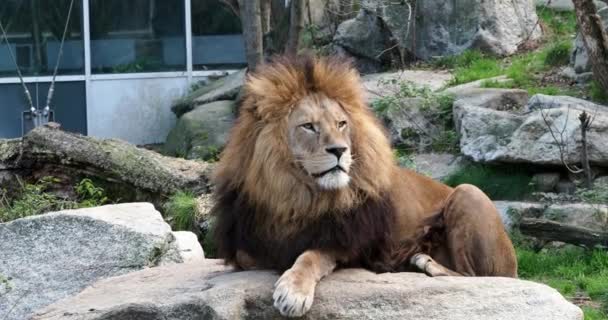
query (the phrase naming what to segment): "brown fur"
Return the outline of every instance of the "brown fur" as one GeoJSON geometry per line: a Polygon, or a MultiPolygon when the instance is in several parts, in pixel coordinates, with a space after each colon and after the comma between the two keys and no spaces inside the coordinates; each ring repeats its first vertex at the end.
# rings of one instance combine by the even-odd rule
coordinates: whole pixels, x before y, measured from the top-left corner
{"type": "Polygon", "coordinates": [[[486,271],[478,270],[477,275],[516,274],[512,246],[489,199],[471,188],[453,189],[409,170],[401,169],[395,164],[390,146],[383,129],[366,104],[358,74],[347,62],[326,58],[301,57],[294,60],[281,58],[261,67],[247,78],[244,98],[240,113],[213,178],[216,186],[216,236],[221,256],[237,265],[237,252],[243,251],[250,265],[285,270],[306,250],[329,251],[342,266],[361,266],[377,271],[397,271],[406,269],[408,259],[417,252],[430,253],[438,262],[460,274],[467,274],[454,255],[462,254],[479,242],[490,241],[479,252],[469,256],[480,259],[478,264],[492,266],[486,271]],[[302,182],[300,170],[295,164],[286,136],[288,118],[295,105],[304,98],[315,94],[321,94],[339,103],[349,117],[351,132],[353,162],[350,173],[351,180],[348,187],[332,191],[321,191],[302,182]],[[472,226],[486,229],[470,229],[467,219],[478,219],[472,226]],[[480,216],[472,216],[481,209],[480,216]]]}

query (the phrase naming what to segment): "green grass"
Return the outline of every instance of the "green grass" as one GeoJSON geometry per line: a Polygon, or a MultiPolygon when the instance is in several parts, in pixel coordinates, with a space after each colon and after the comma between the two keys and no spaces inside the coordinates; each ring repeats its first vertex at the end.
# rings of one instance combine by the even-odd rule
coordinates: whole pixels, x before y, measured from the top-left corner
{"type": "Polygon", "coordinates": [[[608,252],[599,250],[592,251],[574,247],[568,247],[561,249],[544,249],[538,252],[519,247],[517,251],[520,278],[544,283],[556,289],[567,298],[571,298],[576,294],[588,295],[591,299],[591,304],[583,308],[585,313],[585,319],[608,319],[608,252]]]}
{"type": "Polygon", "coordinates": [[[600,86],[594,79],[589,86],[589,94],[592,100],[600,103],[607,104],[608,104],[608,92],[600,87],[600,86]]]}
{"type": "Polygon", "coordinates": [[[168,220],[174,230],[179,231],[191,231],[195,228],[197,211],[197,204],[195,196],[191,193],[179,191],[170,197],[168,201],[164,205],[166,219],[168,220]]]}
{"type": "Polygon", "coordinates": [[[487,194],[492,200],[519,200],[524,199],[534,191],[531,181],[531,176],[523,170],[519,170],[512,168],[505,170],[504,168],[477,164],[473,164],[464,167],[448,176],[443,182],[453,187],[462,184],[471,184],[477,186],[487,194]]]}
{"type": "Polygon", "coordinates": [[[47,212],[97,206],[105,204],[108,202],[104,189],[96,186],[90,179],[84,179],[73,187],[77,197],[76,199],[63,198],[52,192],[52,189],[62,182],[60,179],[49,176],[41,179],[34,183],[23,183],[16,196],[9,197],[7,191],[0,190],[0,223],[6,222],[25,217],[47,213],[47,212]]]}

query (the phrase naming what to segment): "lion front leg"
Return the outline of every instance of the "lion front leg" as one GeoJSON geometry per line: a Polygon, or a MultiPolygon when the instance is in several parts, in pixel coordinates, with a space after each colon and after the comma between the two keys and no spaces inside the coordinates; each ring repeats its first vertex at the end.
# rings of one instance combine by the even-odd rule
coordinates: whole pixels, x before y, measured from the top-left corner
{"type": "Polygon", "coordinates": [[[336,265],[336,260],[332,255],[316,250],[310,250],[301,254],[297,259],[292,267],[283,273],[283,274],[275,284],[275,290],[273,295],[274,305],[280,312],[284,316],[295,317],[299,317],[303,315],[311,308],[314,298],[315,289],[318,282],[325,276],[331,273],[334,269],[336,265]]]}

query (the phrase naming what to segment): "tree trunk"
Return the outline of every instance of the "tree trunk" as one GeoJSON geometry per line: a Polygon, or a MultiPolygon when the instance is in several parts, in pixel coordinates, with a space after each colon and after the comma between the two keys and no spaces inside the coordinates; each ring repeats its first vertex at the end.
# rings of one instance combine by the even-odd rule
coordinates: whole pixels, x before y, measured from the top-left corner
{"type": "Polygon", "coordinates": [[[246,56],[248,65],[250,71],[253,71],[259,64],[263,62],[263,40],[261,12],[260,0],[239,0],[239,7],[245,41],[246,56]]]}
{"type": "Polygon", "coordinates": [[[588,52],[595,79],[604,90],[608,91],[608,36],[604,29],[600,18],[597,14],[597,10],[593,0],[573,0],[575,8],[578,25],[586,48],[588,52]]]}
{"type": "Polygon", "coordinates": [[[285,52],[290,55],[296,55],[300,46],[302,30],[304,29],[304,24],[305,0],[291,0],[290,13],[290,19],[289,34],[286,47],[285,52]]]}
{"type": "Polygon", "coordinates": [[[260,3],[261,9],[261,20],[262,32],[264,36],[268,34],[271,30],[271,0],[259,0],[262,2],[260,3]]]}
{"type": "Polygon", "coordinates": [[[589,162],[588,155],[587,132],[589,131],[592,120],[590,115],[585,111],[579,115],[579,120],[581,124],[581,141],[582,145],[581,156],[581,160],[585,176],[585,180],[586,188],[590,189],[593,185],[593,181],[591,169],[589,162]]]}

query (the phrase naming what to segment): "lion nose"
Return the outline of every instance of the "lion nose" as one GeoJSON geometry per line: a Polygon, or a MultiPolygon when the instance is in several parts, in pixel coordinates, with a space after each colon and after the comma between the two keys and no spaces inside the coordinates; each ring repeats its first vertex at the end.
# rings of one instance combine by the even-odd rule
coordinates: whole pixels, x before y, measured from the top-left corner
{"type": "Polygon", "coordinates": [[[347,149],[346,147],[333,147],[329,148],[325,148],[328,153],[334,154],[339,160],[342,155],[347,149]]]}

